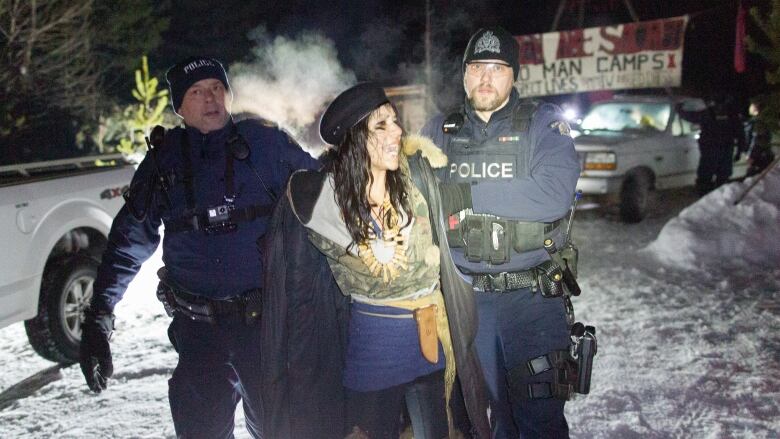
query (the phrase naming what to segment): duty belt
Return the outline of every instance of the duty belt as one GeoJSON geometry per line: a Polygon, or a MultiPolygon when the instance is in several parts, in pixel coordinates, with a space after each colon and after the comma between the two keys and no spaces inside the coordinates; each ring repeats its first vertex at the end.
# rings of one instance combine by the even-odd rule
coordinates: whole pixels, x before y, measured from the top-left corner
{"type": "Polygon", "coordinates": [[[176,312],[180,312],[183,316],[192,320],[216,323],[218,317],[233,314],[244,314],[247,322],[258,319],[261,309],[261,289],[250,289],[236,296],[224,299],[212,299],[202,296],[192,294],[176,286],[170,285],[171,281],[167,277],[167,272],[163,266],[158,273],[161,278],[157,292],[158,299],[162,301],[169,316],[176,312]]]}
{"type": "Polygon", "coordinates": [[[473,288],[486,292],[504,292],[526,288],[536,288],[537,282],[534,269],[530,269],[516,272],[507,272],[479,274],[473,276],[473,280],[472,284],[473,288]]]}
{"type": "Polygon", "coordinates": [[[562,276],[560,267],[554,262],[550,260],[543,262],[536,266],[529,269],[515,272],[485,273],[473,275],[472,286],[474,289],[485,292],[496,292],[500,293],[527,288],[531,288],[533,292],[540,290],[543,297],[558,297],[563,295],[564,291],[561,285],[562,276]]]}
{"type": "Polygon", "coordinates": [[[560,226],[562,222],[562,219],[558,219],[550,223],[545,223],[544,229],[544,233],[547,234],[552,232],[560,226]]]}

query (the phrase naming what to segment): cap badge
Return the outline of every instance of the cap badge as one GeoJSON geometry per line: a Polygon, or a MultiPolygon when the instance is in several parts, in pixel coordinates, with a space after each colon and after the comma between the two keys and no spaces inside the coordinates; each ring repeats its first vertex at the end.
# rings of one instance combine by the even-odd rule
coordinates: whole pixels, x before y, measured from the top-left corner
{"type": "Polygon", "coordinates": [[[500,42],[498,38],[494,35],[492,31],[486,31],[480,38],[477,42],[474,49],[474,55],[486,51],[496,53],[501,53],[500,42]]]}
{"type": "Polygon", "coordinates": [[[560,135],[567,136],[571,137],[571,131],[570,127],[568,123],[564,121],[554,121],[548,126],[553,129],[557,129],[560,135]]]}

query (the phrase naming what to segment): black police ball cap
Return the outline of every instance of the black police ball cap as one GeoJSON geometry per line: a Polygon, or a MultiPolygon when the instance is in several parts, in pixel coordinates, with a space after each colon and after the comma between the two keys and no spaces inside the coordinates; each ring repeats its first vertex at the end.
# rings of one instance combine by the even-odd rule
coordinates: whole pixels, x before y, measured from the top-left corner
{"type": "Polygon", "coordinates": [[[331,103],[323,114],[320,123],[320,136],[327,144],[338,145],[343,141],[347,131],[367,116],[375,109],[389,101],[382,87],[374,83],[367,82],[357,84],[338,95],[331,103]]]}
{"type": "Polygon", "coordinates": [[[230,90],[229,84],[225,70],[222,64],[215,59],[206,57],[190,57],[169,68],[166,74],[166,79],[169,85],[172,105],[175,112],[180,108],[186,91],[194,84],[199,81],[205,79],[216,79],[222,82],[226,90],[230,90]]]}
{"type": "Polygon", "coordinates": [[[462,67],[464,74],[467,63],[483,60],[501,60],[512,66],[514,78],[516,82],[519,71],[519,45],[516,39],[508,32],[504,29],[498,26],[494,27],[483,28],[474,33],[468,43],[463,59],[462,67]]]}

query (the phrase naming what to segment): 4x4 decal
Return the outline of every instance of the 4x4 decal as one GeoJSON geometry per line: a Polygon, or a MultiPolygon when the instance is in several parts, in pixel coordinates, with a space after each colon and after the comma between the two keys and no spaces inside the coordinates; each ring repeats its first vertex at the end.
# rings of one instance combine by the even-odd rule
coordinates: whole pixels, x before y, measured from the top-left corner
{"type": "Polygon", "coordinates": [[[122,187],[110,188],[103,190],[100,194],[100,199],[112,199],[117,197],[121,197],[123,192],[125,192],[129,188],[129,184],[122,187]]]}

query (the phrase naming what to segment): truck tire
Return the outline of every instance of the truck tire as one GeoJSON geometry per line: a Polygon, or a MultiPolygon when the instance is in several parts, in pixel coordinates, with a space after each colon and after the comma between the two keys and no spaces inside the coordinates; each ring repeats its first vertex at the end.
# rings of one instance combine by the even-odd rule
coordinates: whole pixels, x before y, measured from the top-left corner
{"type": "Polygon", "coordinates": [[[623,183],[620,195],[620,216],[622,220],[627,223],[639,223],[646,215],[649,202],[650,191],[652,187],[652,176],[647,172],[640,171],[629,174],[626,178],[623,183]]]}
{"type": "Polygon", "coordinates": [[[36,352],[43,357],[54,362],[68,364],[77,362],[81,332],[81,323],[84,310],[89,306],[97,273],[97,262],[88,256],[76,255],[48,265],[43,277],[37,316],[25,322],[25,328],[30,343],[36,352]]]}

